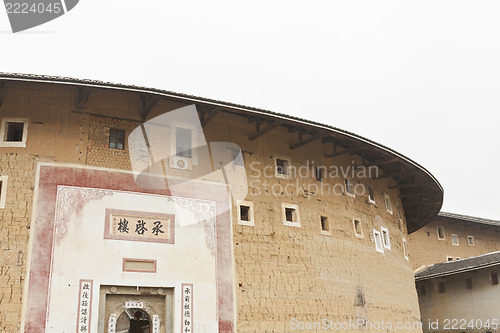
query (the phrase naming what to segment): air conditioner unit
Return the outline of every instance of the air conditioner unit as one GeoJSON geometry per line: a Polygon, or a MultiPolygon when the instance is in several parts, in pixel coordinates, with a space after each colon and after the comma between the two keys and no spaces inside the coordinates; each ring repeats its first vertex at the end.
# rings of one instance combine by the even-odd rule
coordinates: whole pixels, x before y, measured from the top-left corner
{"type": "Polygon", "coordinates": [[[178,169],[183,170],[192,170],[192,160],[193,159],[184,157],[178,156],[173,156],[169,158],[169,164],[170,168],[178,169]]]}

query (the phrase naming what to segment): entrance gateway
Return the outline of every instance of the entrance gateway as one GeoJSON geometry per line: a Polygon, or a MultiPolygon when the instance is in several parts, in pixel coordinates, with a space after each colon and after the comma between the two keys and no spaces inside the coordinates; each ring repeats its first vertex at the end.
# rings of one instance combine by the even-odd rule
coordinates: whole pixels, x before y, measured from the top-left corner
{"type": "Polygon", "coordinates": [[[173,310],[172,302],[173,298],[173,288],[138,287],[124,286],[101,286],[100,295],[99,318],[99,332],[116,333],[146,333],[173,332],[172,322],[173,310]]]}

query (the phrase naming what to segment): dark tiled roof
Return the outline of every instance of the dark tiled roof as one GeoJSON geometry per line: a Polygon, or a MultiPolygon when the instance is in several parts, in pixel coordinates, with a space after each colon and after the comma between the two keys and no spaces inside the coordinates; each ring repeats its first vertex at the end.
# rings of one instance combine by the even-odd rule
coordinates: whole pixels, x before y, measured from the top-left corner
{"type": "Polygon", "coordinates": [[[439,215],[437,216],[442,217],[454,219],[461,220],[469,222],[484,224],[496,226],[500,226],[500,221],[498,220],[485,219],[483,218],[475,217],[464,215],[450,213],[442,212],[441,212],[437,214],[439,215]]]}
{"type": "Polygon", "coordinates": [[[417,281],[455,274],[479,269],[489,267],[489,266],[500,265],[500,250],[482,255],[459,260],[440,263],[427,267],[415,274],[415,278],[417,281]]]}

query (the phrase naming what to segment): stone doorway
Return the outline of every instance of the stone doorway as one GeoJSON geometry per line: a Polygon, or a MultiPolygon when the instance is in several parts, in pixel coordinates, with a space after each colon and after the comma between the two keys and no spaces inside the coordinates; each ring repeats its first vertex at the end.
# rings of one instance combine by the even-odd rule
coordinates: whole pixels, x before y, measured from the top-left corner
{"type": "Polygon", "coordinates": [[[98,333],[143,333],[164,332],[169,333],[173,332],[173,288],[143,287],[121,286],[101,286],[100,291],[98,333]]]}

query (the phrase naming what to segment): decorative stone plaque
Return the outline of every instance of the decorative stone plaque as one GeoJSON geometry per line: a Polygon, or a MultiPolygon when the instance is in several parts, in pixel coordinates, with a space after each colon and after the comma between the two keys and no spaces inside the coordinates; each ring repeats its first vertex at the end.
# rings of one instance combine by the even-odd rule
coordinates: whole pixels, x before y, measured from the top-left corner
{"type": "Polygon", "coordinates": [[[77,333],[84,332],[90,333],[90,318],[91,314],[92,294],[92,288],[93,280],[80,280],[79,303],[78,309],[77,324],[77,333]]]}

